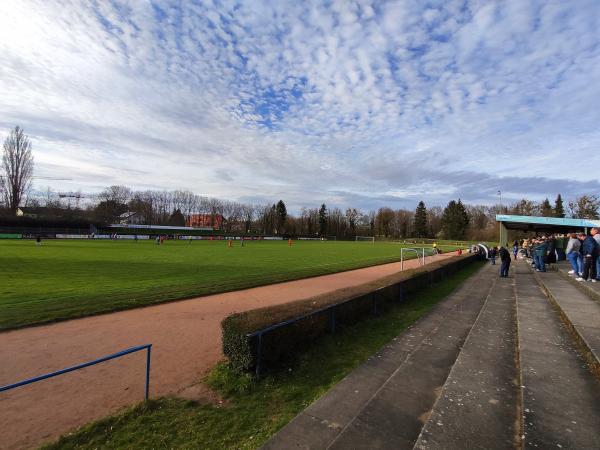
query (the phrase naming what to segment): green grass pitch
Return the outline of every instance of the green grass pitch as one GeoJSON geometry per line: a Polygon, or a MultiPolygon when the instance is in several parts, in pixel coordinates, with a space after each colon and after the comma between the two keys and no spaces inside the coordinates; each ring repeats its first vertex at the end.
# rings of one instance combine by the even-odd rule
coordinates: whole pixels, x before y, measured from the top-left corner
{"type": "Polygon", "coordinates": [[[233,290],[340,271],[399,260],[401,245],[392,243],[296,241],[289,248],[286,241],[246,241],[244,248],[237,242],[229,249],[226,241],[169,241],[159,247],[153,241],[45,240],[39,248],[32,240],[0,240],[0,330],[105,312],[189,297],[233,290]]]}

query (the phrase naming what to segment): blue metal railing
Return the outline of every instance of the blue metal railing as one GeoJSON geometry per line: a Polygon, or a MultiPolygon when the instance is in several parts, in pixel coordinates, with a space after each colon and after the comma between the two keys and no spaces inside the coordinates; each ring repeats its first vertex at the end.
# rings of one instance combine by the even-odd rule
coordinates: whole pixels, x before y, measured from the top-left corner
{"type": "Polygon", "coordinates": [[[10,390],[15,388],[33,383],[60,375],[94,365],[132,353],[144,350],[147,350],[146,365],[145,399],[147,400],[149,396],[150,364],[152,343],[144,345],[133,347],[127,349],[95,360],[80,364],[60,370],[42,375],[4,386],[0,386],[0,392],[10,390]]]}

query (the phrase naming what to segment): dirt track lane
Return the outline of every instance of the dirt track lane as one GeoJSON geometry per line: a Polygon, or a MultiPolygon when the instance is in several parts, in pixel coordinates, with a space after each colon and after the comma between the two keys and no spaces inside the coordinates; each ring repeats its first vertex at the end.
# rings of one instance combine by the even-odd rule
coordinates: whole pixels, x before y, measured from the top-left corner
{"type": "MultiPolygon", "coordinates": [[[[206,372],[222,358],[220,322],[231,313],[297,300],[374,280],[400,271],[400,262],[328,275],[147,307],[0,333],[0,386],[83,362],[133,346],[153,343],[150,391],[152,397],[175,394],[197,383],[206,372]]],[[[115,412],[120,408],[141,401],[144,395],[145,353],[141,352],[0,394],[0,449],[19,449],[36,447],[76,427],[115,412]]],[[[405,262],[405,268],[416,268],[416,259],[405,262]]]]}

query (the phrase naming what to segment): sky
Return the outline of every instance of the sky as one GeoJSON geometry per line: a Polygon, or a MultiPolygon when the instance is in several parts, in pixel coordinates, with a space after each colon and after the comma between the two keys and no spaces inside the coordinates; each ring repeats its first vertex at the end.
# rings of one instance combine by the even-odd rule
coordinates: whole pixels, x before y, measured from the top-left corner
{"type": "Polygon", "coordinates": [[[525,197],[538,200],[561,193],[565,199],[600,191],[600,9],[597,0],[416,1],[157,1],[1,0],[0,5],[0,139],[19,124],[32,139],[36,176],[62,178],[67,180],[34,179],[34,187],[96,192],[109,185],[122,184],[138,189],[188,189],[202,195],[256,203],[273,202],[282,198],[291,210],[324,204],[369,210],[382,206],[413,208],[421,198],[429,205],[444,205],[451,199],[487,204],[510,201],[525,197]]]}

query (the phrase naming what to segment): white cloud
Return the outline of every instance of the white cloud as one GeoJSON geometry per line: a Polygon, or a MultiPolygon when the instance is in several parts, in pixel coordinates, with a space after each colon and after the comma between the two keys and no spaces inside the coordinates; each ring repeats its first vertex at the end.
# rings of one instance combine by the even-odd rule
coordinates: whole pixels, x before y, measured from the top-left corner
{"type": "Polygon", "coordinates": [[[127,2],[2,1],[0,7],[0,127],[6,130],[19,123],[32,135],[38,172],[73,179],[71,188],[93,189],[113,183],[162,188],[189,188],[202,194],[233,198],[283,197],[297,207],[330,201],[361,202],[362,208],[423,196],[432,202],[445,202],[452,195],[492,202],[497,189],[544,197],[560,191],[566,196],[578,194],[577,189],[599,189],[596,172],[564,163],[572,155],[587,157],[586,166],[598,166],[600,78],[600,12],[593,1],[508,2],[501,8],[490,2],[472,2],[465,10],[458,1],[444,2],[443,7],[427,8],[417,1],[370,2],[334,2],[330,7],[317,2],[220,2],[217,8],[210,2],[127,2]],[[473,192],[481,181],[493,186],[488,193],[473,192]]]}

